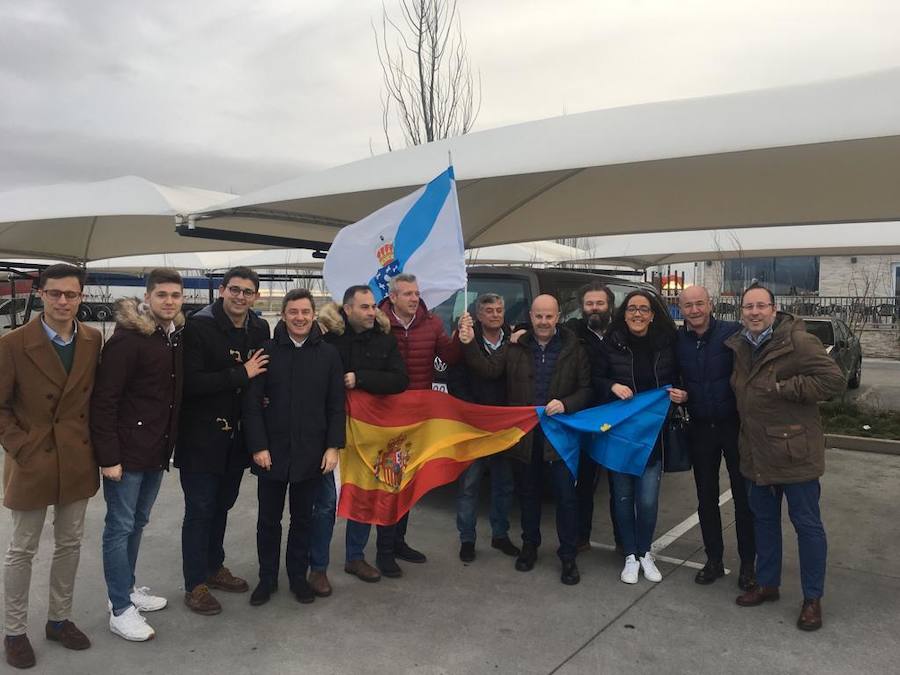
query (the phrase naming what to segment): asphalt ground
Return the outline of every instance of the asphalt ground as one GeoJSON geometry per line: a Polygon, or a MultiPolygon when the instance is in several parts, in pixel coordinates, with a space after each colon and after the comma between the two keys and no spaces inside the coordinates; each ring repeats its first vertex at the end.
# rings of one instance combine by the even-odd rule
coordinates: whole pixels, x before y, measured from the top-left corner
{"type": "Polygon", "coordinates": [[[856,390],[850,390],[850,399],[864,405],[880,409],[900,411],[900,361],[885,359],[864,359],[861,386],[856,390]]]}
{"type": "MultiPolygon", "coordinates": [[[[137,581],[170,598],[169,608],[146,616],[158,632],[155,641],[131,644],[109,632],[99,546],[105,505],[100,495],[90,502],[72,619],[93,639],[91,650],[72,653],[42,637],[47,608],[47,578],[52,552],[52,527],[46,526],[34,567],[29,630],[39,661],[33,672],[73,675],[84,673],[621,673],[892,673],[900,671],[900,582],[897,513],[900,457],[828,450],[828,470],[823,480],[822,512],[830,541],[823,629],[804,634],[794,626],[801,602],[795,534],[785,514],[782,600],[754,608],[737,608],[735,573],[707,587],[693,583],[696,566],[705,560],[698,526],[691,527],[658,554],[681,562],[659,562],[664,581],[630,586],[618,581],[622,561],[612,550],[605,480],[598,489],[593,538],[600,546],[578,557],[583,582],[571,588],[560,584],[552,503],[544,506],[543,544],[536,569],[528,573],[515,572],[512,559],[489,547],[488,484],[483,484],[477,559],[469,565],[459,562],[453,485],[429,493],[412,513],[408,540],[430,557],[424,565],[403,564],[404,578],[367,585],[343,572],[344,524],[339,518],[331,548],[333,596],[303,606],[293,599],[282,571],[281,587],[267,606],[250,607],[247,594],[216,593],[225,610],[213,618],[193,614],[182,604],[180,538],[183,501],[175,470],[167,476],[143,539],[137,581]]],[[[225,540],[231,571],[255,582],[255,478],[247,474],[225,540]]],[[[657,538],[683,523],[696,511],[691,474],[676,474],[663,479],[657,538]]],[[[727,567],[737,567],[731,503],[723,505],[727,567]]],[[[10,519],[0,518],[0,539],[8,542],[10,519]]],[[[519,542],[518,509],[514,507],[512,539],[519,542]]]]}

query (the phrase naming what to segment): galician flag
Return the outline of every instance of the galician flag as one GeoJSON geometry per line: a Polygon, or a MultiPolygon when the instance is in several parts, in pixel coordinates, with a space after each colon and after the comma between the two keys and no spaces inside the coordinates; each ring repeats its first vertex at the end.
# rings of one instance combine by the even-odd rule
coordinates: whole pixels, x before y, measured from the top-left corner
{"type": "Polygon", "coordinates": [[[435,307],[466,285],[464,247],[454,174],[451,167],[426,185],[407,196],[389,204],[352,225],[342,228],[334,240],[325,261],[323,272],[325,283],[331,295],[339,302],[347,288],[353,285],[369,284],[378,302],[387,296],[389,279],[401,273],[411,273],[417,276],[422,297],[427,307],[435,307]]]}

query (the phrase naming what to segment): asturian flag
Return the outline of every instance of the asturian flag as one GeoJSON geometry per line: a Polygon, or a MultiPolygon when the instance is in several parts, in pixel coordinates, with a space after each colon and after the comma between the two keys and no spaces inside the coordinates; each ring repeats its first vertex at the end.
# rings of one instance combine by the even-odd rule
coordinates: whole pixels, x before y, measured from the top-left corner
{"type": "Polygon", "coordinates": [[[389,204],[352,225],[342,228],[334,240],[325,261],[323,272],[325,283],[333,298],[339,303],[347,287],[368,283],[378,303],[387,296],[389,280],[402,272],[417,275],[422,298],[428,307],[435,307],[466,284],[464,247],[454,174],[452,166],[426,185],[407,196],[389,204]]]}

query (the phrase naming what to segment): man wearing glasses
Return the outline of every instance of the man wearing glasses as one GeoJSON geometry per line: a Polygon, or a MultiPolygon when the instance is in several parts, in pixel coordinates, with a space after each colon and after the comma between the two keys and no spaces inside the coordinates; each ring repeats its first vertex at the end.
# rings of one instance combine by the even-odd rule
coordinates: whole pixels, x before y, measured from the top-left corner
{"type": "Polygon", "coordinates": [[[735,365],[731,380],[741,421],[739,446],[741,471],[749,482],[749,504],[753,513],[757,556],[757,585],[736,598],[737,605],[748,607],[779,599],[782,543],[781,518],[782,499],[786,498],[790,517],[798,536],[801,582],[804,598],[797,626],[802,630],[815,631],[822,626],[821,598],[823,594],[826,566],[826,537],[819,511],[820,488],[819,479],[824,472],[824,436],[817,403],[840,393],[846,384],[838,365],[827,355],[820,340],[807,332],[802,321],[776,309],[773,295],[769,289],[754,285],[745,290],[741,300],[743,331],[729,337],[725,344],[735,353],[735,365]]]}
{"type": "Polygon", "coordinates": [[[241,395],[252,379],[265,372],[269,357],[259,348],[270,336],[269,324],[251,311],[258,296],[259,280],[257,273],[247,267],[236,267],[226,271],[219,289],[219,299],[189,318],[184,331],[184,394],[178,443],[175,454],[175,466],[179,468],[185,503],[185,513],[182,530],[182,551],[186,607],[199,614],[210,615],[221,613],[221,606],[209,589],[240,593],[248,590],[247,581],[233,575],[224,564],[225,554],[223,544],[228,512],[236,501],[245,469],[250,465],[241,425],[241,395]]]}
{"type": "Polygon", "coordinates": [[[76,321],[85,277],[84,270],[60,263],[44,269],[38,282],[44,309],[39,317],[0,338],[0,442],[5,450],[3,502],[12,516],[12,535],[5,557],[5,652],[7,663],[19,669],[34,666],[36,657],[26,634],[32,560],[37,551],[48,507],[52,505],[55,546],[50,573],[50,590],[46,638],[78,651],[91,647],[89,639],[71,622],[74,582],[77,571],[87,503],[99,487],[98,470],[91,445],[88,414],[102,340],[98,331],[76,321]]]}

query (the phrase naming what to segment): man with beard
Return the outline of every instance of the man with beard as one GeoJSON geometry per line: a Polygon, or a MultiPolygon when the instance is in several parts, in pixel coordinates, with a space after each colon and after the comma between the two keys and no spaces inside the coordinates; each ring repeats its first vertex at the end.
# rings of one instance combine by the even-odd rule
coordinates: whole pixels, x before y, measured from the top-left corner
{"type": "MultiPolygon", "coordinates": [[[[577,335],[587,353],[593,371],[603,371],[603,353],[600,347],[603,340],[615,307],[615,297],[612,291],[604,284],[598,280],[584,285],[579,290],[579,300],[582,310],[582,318],[570,318],[564,325],[577,335]]],[[[578,508],[578,552],[585,552],[591,549],[590,538],[591,534],[595,493],[598,481],[598,466],[587,452],[586,448],[582,448],[579,464],[579,472],[577,484],[578,508]]],[[[621,545],[613,514],[613,503],[610,497],[610,519],[613,525],[614,536],[617,548],[621,545]]]]}

